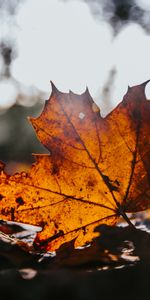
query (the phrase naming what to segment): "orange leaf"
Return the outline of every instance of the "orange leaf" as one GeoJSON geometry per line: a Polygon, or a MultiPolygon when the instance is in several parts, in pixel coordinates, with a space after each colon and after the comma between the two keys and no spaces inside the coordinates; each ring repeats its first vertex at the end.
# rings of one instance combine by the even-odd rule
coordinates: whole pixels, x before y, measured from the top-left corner
{"type": "Polygon", "coordinates": [[[150,102],[146,100],[144,92],[146,83],[130,88],[120,104],[105,118],[101,118],[99,109],[92,99],[88,91],[81,95],[76,95],[71,92],[68,94],[59,92],[52,83],[52,95],[46,103],[43,111],[37,119],[30,119],[42,144],[50,151],[50,155],[36,155],[36,161],[28,173],[22,173],[9,176],[4,172],[4,167],[1,162],[0,191],[0,217],[5,220],[11,220],[41,226],[42,230],[36,237],[35,244],[46,250],[55,250],[65,242],[75,239],[75,246],[79,246],[91,241],[96,234],[93,231],[96,226],[103,223],[110,225],[115,224],[121,214],[130,223],[125,213],[139,211],[150,207],[150,186],[149,182],[150,174],[150,102]]]}

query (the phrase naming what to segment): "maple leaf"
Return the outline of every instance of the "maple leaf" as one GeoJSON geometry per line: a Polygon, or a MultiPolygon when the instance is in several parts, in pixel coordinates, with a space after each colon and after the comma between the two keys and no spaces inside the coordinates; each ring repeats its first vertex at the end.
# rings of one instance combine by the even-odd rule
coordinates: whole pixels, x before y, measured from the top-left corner
{"type": "Polygon", "coordinates": [[[46,103],[43,111],[38,118],[30,119],[40,141],[50,151],[50,155],[35,155],[36,161],[28,172],[24,172],[10,176],[5,173],[3,163],[0,164],[1,173],[0,178],[0,217],[4,220],[18,221],[24,223],[41,226],[42,230],[35,239],[35,245],[46,250],[56,250],[62,244],[71,240],[75,239],[75,246],[80,246],[92,240],[95,236],[94,228],[101,224],[114,225],[121,215],[131,224],[125,212],[134,212],[147,209],[150,205],[150,103],[144,95],[146,83],[129,88],[121,103],[108,115],[104,118],[101,117],[99,108],[94,102],[87,89],[81,96],[71,93],[61,93],[52,83],[52,95],[46,103]]]}

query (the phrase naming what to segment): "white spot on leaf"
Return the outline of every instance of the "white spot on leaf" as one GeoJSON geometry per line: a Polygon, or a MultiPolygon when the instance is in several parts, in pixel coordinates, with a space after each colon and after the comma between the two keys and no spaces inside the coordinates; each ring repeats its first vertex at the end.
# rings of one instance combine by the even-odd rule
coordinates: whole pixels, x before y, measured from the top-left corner
{"type": "Polygon", "coordinates": [[[85,115],[83,112],[80,112],[79,115],[79,117],[81,120],[84,119],[85,115]]]}

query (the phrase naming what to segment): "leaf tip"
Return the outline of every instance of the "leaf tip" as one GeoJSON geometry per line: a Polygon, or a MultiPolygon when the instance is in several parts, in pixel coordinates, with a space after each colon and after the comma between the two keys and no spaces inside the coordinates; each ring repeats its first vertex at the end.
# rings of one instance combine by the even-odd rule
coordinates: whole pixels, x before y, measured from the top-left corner
{"type": "Polygon", "coordinates": [[[146,85],[150,82],[150,79],[148,79],[148,80],[142,83],[141,86],[143,86],[145,89],[146,85]]]}
{"type": "Polygon", "coordinates": [[[88,87],[86,85],[85,93],[84,91],[85,95],[91,96],[90,95],[90,93],[88,87]]]}
{"type": "Polygon", "coordinates": [[[134,86],[129,86],[128,84],[128,88],[127,92],[128,92],[133,89],[138,88],[143,89],[144,90],[146,86],[150,81],[150,79],[146,81],[141,84],[134,86]]]}
{"type": "Polygon", "coordinates": [[[27,118],[28,122],[32,124],[33,125],[35,119],[32,117],[28,116],[27,118]]]}
{"type": "Polygon", "coordinates": [[[132,88],[128,85],[128,87],[127,92],[132,88]]]}
{"type": "Polygon", "coordinates": [[[52,94],[60,93],[59,92],[59,91],[51,80],[50,81],[50,82],[52,90],[52,94]]]}
{"type": "Polygon", "coordinates": [[[123,100],[127,100],[130,96],[130,100],[131,98],[133,101],[133,97],[135,99],[139,98],[137,99],[141,99],[141,101],[146,99],[145,93],[145,89],[146,85],[150,82],[150,79],[146,81],[141,84],[135,85],[136,86],[131,86],[131,87],[128,85],[127,93],[124,95],[123,100]]]}
{"type": "Polygon", "coordinates": [[[72,96],[78,96],[71,90],[69,90],[69,95],[72,96]]]}

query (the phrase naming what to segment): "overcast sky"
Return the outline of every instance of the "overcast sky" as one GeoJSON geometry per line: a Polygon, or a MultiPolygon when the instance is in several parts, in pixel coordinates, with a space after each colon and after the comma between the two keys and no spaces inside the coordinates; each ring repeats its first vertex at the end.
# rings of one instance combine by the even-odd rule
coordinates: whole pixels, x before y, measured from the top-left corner
{"type": "MultiPolygon", "coordinates": [[[[16,41],[16,45],[18,54],[11,67],[11,72],[14,78],[25,87],[35,87],[44,92],[49,96],[51,89],[49,83],[51,79],[61,91],[68,91],[70,88],[73,92],[82,93],[88,85],[91,94],[96,101],[100,104],[102,100],[102,91],[109,77],[109,73],[112,69],[116,70],[113,87],[111,91],[111,95],[113,106],[120,102],[127,89],[128,85],[140,84],[150,78],[150,36],[138,25],[134,23],[130,23],[120,31],[118,35],[114,37],[112,27],[107,23],[101,20],[95,19],[86,3],[78,0],[65,2],[58,0],[26,0],[20,7],[15,18],[9,23],[7,19],[0,27],[0,38],[1,40],[4,36],[16,41]]],[[[17,88],[12,81],[7,82],[3,80],[0,83],[0,106],[10,106],[14,103],[17,92],[17,88]]],[[[143,8],[150,10],[150,1],[146,0],[137,0],[143,8]]],[[[147,86],[147,95],[150,99],[150,90],[147,86]]]]}

